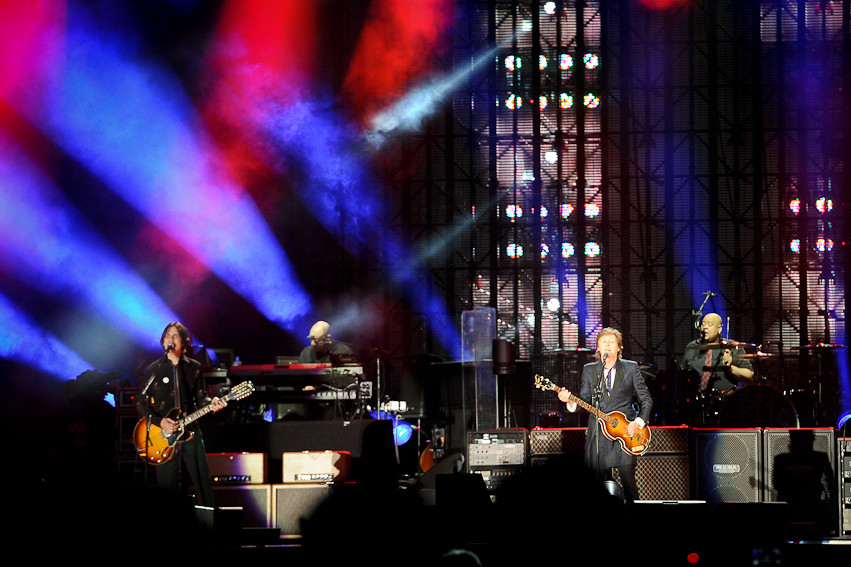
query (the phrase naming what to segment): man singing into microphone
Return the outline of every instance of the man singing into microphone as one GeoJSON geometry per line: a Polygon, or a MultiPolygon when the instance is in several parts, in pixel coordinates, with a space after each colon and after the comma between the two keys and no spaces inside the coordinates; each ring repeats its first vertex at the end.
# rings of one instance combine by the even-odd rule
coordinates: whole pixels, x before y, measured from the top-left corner
{"type": "MultiPolygon", "coordinates": [[[[214,412],[228,405],[217,397],[211,399],[207,392],[205,380],[202,375],[200,362],[192,358],[191,339],[187,328],[179,322],[168,323],[163,331],[160,343],[165,353],[145,369],[142,376],[143,389],[136,398],[136,404],[140,415],[169,435],[178,430],[179,422],[167,416],[173,408],[179,408],[181,417],[209,404],[214,412]]],[[[156,466],[158,486],[164,490],[180,490],[181,465],[185,465],[197,492],[197,505],[214,506],[210,475],[202,434],[197,421],[189,425],[181,438],[184,442],[178,445],[173,457],[168,462],[156,466]]]]}
{"type": "MultiPolygon", "coordinates": [[[[634,361],[622,359],[623,342],[620,331],[606,327],[599,332],[596,339],[597,349],[595,356],[600,360],[584,365],[582,374],[579,398],[606,413],[618,410],[628,418],[627,433],[631,438],[649,422],[653,401],[638,364],[634,361]],[[633,403],[634,396],[640,408],[637,415],[633,403]]],[[[637,457],[624,451],[618,441],[613,441],[602,435],[596,418],[593,414],[589,416],[585,449],[585,463],[593,470],[598,471],[602,481],[612,480],[613,469],[617,468],[623,489],[626,503],[630,504],[639,498],[635,474],[637,457]]],[[[559,399],[566,403],[569,411],[575,412],[578,404],[570,401],[570,391],[562,390],[559,394],[559,399]]]]}

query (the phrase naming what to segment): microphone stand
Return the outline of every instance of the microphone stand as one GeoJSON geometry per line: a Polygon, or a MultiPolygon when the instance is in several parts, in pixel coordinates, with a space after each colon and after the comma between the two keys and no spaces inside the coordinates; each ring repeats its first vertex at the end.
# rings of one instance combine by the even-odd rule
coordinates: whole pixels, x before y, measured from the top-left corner
{"type": "Polygon", "coordinates": [[[601,369],[597,384],[592,394],[592,399],[595,409],[595,418],[597,430],[595,437],[595,452],[597,476],[598,482],[602,483],[603,474],[600,465],[600,437],[602,434],[599,416],[601,411],[600,406],[603,394],[605,370],[605,360],[607,355],[605,353],[601,360],[601,369]]]}
{"type": "Polygon", "coordinates": [[[703,308],[706,306],[707,302],[711,301],[713,310],[716,310],[714,302],[711,298],[718,295],[710,290],[702,293],[705,295],[705,298],[697,311],[693,311],[692,314],[695,318],[694,327],[699,330],[701,321],[703,308]]]}
{"type": "MultiPolygon", "coordinates": [[[[164,354],[155,370],[151,374],[146,383],[139,394],[145,405],[146,432],[145,430],[145,451],[146,465],[148,460],[147,452],[151,449],[150,437],[152,410],[149,401],[150,397],[148,391],[155,379],[166,358],[164,354]]],[[[150,467],[145,465],[144,472],[144,479],[145,487],[148,487],[148,476],[150,467]]]]}

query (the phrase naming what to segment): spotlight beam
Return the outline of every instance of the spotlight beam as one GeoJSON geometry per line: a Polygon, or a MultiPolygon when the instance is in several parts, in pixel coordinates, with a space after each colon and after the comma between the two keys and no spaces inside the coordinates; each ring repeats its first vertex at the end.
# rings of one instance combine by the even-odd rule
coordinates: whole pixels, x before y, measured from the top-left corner
{"type": "Polygon", "coordinates": [[[127,53],[132,46],[122,44],[119,38],[111,37],[78,7],[67,32],[67,52],[62,73],[56,73],[36,108],[27,108],[28,115],[70,155],[92,171],[112,189],[272,321],[288,329],[295,318],[309,310],[309,298],[298,282],[285,254],[251,198],[217,168],[217,151],[200,129],[198,119],[179,82],[167,72],[127,53]]]}
{"type": "Polygon", "coordinates": [[[37,323],[4,295],[0,294],[0,357],[20,362],[54,376],[68,380],[72,379],[80,373],[95,368],[66,346],[57,338],[41,329],[37,323]]]}
{"type": "Polygon", "coordinates": [[[486,51],[473,59],[468,69],[461,69],[445,77],[426,81],[416,86],[404,94],[389,107],[375,115],[370,121],[370,128],[363,135],[374,151],[380,150],[389,137],[395,134],[412,132],[420,129],[423,122],[436,112],[438,108],[463,81],[474,74],[486,63],[491,62],[498,51],[514,40],[510,37],[497,46],[486,51]]]}
{"type": "Polygon", "coordinates": [[[122,258],[112,250],[61,194],[14,144],[0,135],[0,208],[4,213],[0,218],[0,245],[6,269],[33,287],[70,299],[79,299],[134,340],[146,344],[164,320],[174,320],[174,314],[122,258]]]}

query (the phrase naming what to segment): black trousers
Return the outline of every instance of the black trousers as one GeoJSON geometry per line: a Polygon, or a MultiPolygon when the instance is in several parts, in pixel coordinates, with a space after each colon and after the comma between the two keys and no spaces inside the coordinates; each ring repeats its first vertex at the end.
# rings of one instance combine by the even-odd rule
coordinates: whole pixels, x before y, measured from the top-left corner
{"type": "Polygon", "coordinates": [[[213,507],[213,498],[209,468],[203,438],[196,434],[194,438],[179,445],[173,458],[168,462],[156,467],[158,485],[160,489],[172,490],[183,496],[188,492],[186,487],[181,485],[184,470],[188,473],[197,493],[196,505],[213,507]]]}
{"type": "MultiPolygon", "coordinates": [[[[634,464],[628,464],[616,467],[620,480],[624,495],[624,499],[627,504],[633,504],[639,497],[634,464]]],[[[613,468],[601,470],[601,481],[608,481],[606,480],[614,481],[613,468]]]]}

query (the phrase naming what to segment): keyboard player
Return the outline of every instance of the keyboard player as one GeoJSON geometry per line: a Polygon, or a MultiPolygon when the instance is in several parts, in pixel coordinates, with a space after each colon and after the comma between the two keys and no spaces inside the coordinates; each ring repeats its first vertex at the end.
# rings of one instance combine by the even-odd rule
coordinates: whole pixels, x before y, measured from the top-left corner
{"type": "Polygon", "coordinates": [[[308,337],[310,344],[301,351],[299,357],[299,363],[331,363],[331,355],[352,354],[352,349],[344,343],[334,341],[330,331],[330,324],[324,321],[317,321],[311,328],[308,337]]]}

